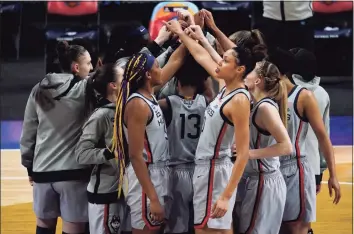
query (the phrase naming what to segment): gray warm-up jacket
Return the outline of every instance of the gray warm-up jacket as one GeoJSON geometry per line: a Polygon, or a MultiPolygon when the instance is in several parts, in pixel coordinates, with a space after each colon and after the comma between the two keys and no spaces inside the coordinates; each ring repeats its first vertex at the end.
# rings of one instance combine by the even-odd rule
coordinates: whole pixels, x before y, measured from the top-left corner
{"type": "Polygon", "coordinates": [[[118,189],[119,169],[113,154],[107,149],[111,147],[112,142],[114,118],[115,114],[115,104],[109,102],[106,100],[100,108],[96,109],[84,125],[82,134],[76,148],[76,161],[82,165],[90,165],[94,166],[93,170],[91,174],[91,178],[87,188],[88,198],[88,202],[96,204],[108,204],[117,201],[118,195],[118,189]]]}
{"type": "Polygon", "coordinates": [[[71,74],[60,74],[52,73],[46,75],[44,79],[37,84],[32,90],[28,99],[25,111],[22,132],[20,142],[20,148],[22,160],[22,165],[27,168],[29,174],[35,182],[40,183],[75,180],[88,180],[91,168],[89,166],[77,164],[75,156],[75,148],[80,136],[82,127],[85,120],[84,114],[85,108],[85,95],[87,80],[75,77],[71,74]]]}

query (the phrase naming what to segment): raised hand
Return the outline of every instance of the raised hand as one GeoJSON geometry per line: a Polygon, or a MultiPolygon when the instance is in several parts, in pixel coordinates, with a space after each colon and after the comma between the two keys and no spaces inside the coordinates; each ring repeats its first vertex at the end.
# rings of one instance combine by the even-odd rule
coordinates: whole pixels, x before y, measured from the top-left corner
{"type": "Polygon", "coordinates": [[[204,14],[200,11],[198,12],[194,15],[194,19],[195,25],[199,25],[203,30],[204,28],[204,24],[205,26],[204,19],[204,14]]]}
{"type": "Polygon", "coordinates": [[[188,25],[193,25],[195,24],[194,19],[194,18],[188,10],[183,9],[179,9],[177,12],[178,19],[181,20],[182,20],[188,23],[188,25]]]}
{"type": "Polygon", "coordinates": [[[156,39],[155,40],[156,43],[161,46],[162,45],[171,38],[172,32],[168,30],[166,26],[162,26],[160,30],[156,39]]]}
{"type": "Polygon", "coordinates": [[[185,33],[192,38],[199,41],[202,41],[205,37],[201,28],[199,25],[191,25],[191,26],[186,29],[185,28],[185,33]]]}
{"type": "Polygon", "coordinates": [[[182,27],[181,27],[180,23],[176,20],[172,20],[167,22],[165,21],[163,21],[164,25],[168,28],[167,29],[171,31],[172,33],[177,34],[183,33],[182,27]]]}
{"type": "Polygon", "coordinates": [[[216,29],[217,27],[214,20],[213,16],[211,12],[204,9],[203,9],[199,12],[201,12],[201,15],[202,13],[204,17],[204,21],[207,27],[212,30],[216,29]]]}

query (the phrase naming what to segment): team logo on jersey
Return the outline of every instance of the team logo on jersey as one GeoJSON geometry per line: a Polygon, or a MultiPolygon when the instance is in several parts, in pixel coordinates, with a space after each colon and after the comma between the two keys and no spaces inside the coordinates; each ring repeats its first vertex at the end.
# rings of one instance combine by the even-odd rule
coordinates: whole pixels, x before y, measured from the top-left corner
{"type": "Polygon", "coordinates": [[[113,233],[118,233],[120,228],[121,223],[120,222],[120,217],[115,215],[113,215],[111,220],[110,222],[110,226],[113,231],[113,233]]]}

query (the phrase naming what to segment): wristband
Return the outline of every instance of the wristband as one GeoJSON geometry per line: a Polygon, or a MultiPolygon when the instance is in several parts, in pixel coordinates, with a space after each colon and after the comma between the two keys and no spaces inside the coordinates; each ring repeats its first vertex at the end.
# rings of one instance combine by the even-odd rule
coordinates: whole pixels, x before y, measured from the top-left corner
{"type": "Polygon", "coordinates": [[[322,173],[319,175],[315,175],[316,181],[316,185],[320,185],[322,180],[323,174],[322,173]]]}

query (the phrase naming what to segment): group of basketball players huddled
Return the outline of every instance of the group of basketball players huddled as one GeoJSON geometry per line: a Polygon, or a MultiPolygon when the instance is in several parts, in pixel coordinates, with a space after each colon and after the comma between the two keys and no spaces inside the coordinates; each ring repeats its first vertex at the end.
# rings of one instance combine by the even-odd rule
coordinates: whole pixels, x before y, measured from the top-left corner
{"type": "Polygon", "coordinates": [[[313,167],[307,158],[323,156],[328,166],[329,173],[328,188],[335,204],[341,200],[340,186],[337,179],[332,145],[328,135],[329,102],[319,102],[315,99],[329,97],[321,87],[319,98],[310,86],[318,88],[319,80],[314,74],[315,58],[311,52],[298,48],[287,51],[277,48],[267,48],[259,30],[239,31],[228,37],[216,26],[212,14],[204,8],[193,16],[186,10],[178,11],[178,19],[165,22],[156,39],[143,47],[135,48],[138,52],[126,56],[112,47],[93,69],[89,51],[82,46],[61,41],[56,49],[62,73],[49,73],[32,90],[26,106],[20,145],[23,166],[27,168],[30,182],[33,187],[33,206],[37,221],[36,234],[55,233],[57,218],[61,216],[63,223],[62,233],[77,234],[84,233],[99,234],[132,232],[137,233],[195,233],[199,234],[218,233],[301,234],[312,233],[310,223],[316,221],[316,194],[320,189],[321,178],[316,180],[313,167]],[[315,156],[308,153],[313,141],[317,143],[315,156]],[[170,46],[165,50],[160,46],[168,41],[170,46]],[[311,131],[317,137],[315,141],[308,136],[311,131]],[[215,94],[215,85],[219,91],[215,94]]]}

